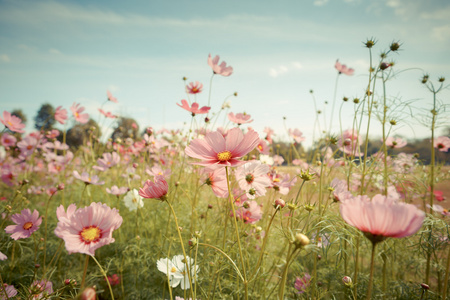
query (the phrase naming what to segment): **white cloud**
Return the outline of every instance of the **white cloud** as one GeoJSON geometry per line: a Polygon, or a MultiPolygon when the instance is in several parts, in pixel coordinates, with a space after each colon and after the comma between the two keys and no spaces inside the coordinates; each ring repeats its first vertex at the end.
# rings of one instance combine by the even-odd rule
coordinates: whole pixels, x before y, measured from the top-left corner
{"type": "Polygon", "coordinates": [[[423,19],[438,20],[448,20],[450,15],[450,6],[448,6],[448,7],[431,12],[424,12],[419,16],[423,19]]]}
{"type": "Polygon", "coordinates": [[[301,69],[304,67],[299,62],[295,61],[286,66],[287,65],[281,65],[277,67],[269,69],[269,75],[274,78],[291,71],[301,69]]]}
{"type": "Polygon", "coordinates": [[[313,4],[316,6],[323,6],[329,1],[327,0],[314,0],[313,4]]]}
{"type": "Polygon", "coordinates": [[[450,38],[450,25],[443,25],[445,26],[436,27],[432,29],[432,37],[437,40],[440,41],[448,41],[450,38]]]}
{"type": "Polygon", "coordinates": [[[9,56],[5,54],[0,54],[0,61],[5,62],[10,62],[11,60],[9,56]]]}
{"type": "Polygon", "coordinates": [[[50,50],[49,48],[49,53],[59,55],[62,53],[58,50],[53,48],[52,48],[50,50]]]}

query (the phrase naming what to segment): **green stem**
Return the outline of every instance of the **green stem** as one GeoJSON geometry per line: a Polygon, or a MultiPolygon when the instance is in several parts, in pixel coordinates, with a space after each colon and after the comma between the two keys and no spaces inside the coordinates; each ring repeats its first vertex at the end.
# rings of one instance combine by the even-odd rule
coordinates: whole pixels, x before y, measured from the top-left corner
{"type": "Polygon", "coordinates": [[[368,289],[366,299],[368,300],[372,299],[371,298],[373,283],[374,265],[375,251],[376,243],[373,243],[371,259],[370,274],[368,289]]]}
{"type": "Polygon", "coordinates": [[[80,290],[83,291],[84,289],[86,277],[88,265],[90,255],[86,255],[85,260],[83,271],[83,273],[81,285],[80,290]]]}
{"type": "Polygon", "coordinates": [[[358,276],[358,272],[359,254],[360,240],[360,236],[357,237],[356,246],[355,262],[354,279],[354,294],[357,295],[357,290],[358,276]]]}
{"type": "Polygon", "coordinates": [[[109,281],[106,273],[102,267],[99,263],[95,258],[94,256],[91,256],[92,258],[96,263],[100,269],[105,279],[109,289],[111,296],[112,300],[114,300],[114,295],[109,281]]]}
{"type": "Polygon", "coordinates": [[[450,268],[450,247],[448,247],[447,261],[446,266],[446,271],[444,281],[443,295],[442,299],[446,299],[447,293],[448,284],[450,268]]]}

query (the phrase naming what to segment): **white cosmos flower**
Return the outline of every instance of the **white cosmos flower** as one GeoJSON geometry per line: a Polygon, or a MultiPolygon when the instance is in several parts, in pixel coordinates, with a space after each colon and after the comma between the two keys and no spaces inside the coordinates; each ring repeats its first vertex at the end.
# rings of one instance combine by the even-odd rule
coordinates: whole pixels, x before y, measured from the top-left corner
{"type": "MultiPolygon", "coordinates": [[[[159,259],[157,262],[157,266],[158,270],[162,272],[168,276],[170,285],[172,288],[176,287],[180,284],[181,289],[185,290],[190,288],[188,272],[185,264],[183,255],[176,255],[170,260],[166,258],[159,259]]],[[[196,278],[199,271],[199,267],[197,265],[193,265],[194,260],[187,255],[187,263],[190,268],[191,281],[194,283],[196,278]]]]}
{"type": "Polygon", "coordinates": [[[124,199],[124,203],[127,208],[131,211],[133,211],[137,209],[137,208],[141,208],[144,206],[143,197],[140,196],[137,189],[132,189],[134,190],[130,190],[125,196],[124,199]]]}
{"type": "Polygon", "coordinates": [[[274,161],[272,157],[268,155],[260,155],[259,160],[260,158],[260,161],[264,164],[270,165],[270,166],[274,164],[274,161]]]}

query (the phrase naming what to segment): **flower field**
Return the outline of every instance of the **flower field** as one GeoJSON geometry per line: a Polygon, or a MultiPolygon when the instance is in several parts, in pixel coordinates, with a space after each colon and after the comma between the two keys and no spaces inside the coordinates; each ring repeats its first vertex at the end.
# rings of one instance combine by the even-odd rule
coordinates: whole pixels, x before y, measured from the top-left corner
{"type": "MultiPolygon", "coordinates": [[[[171,130],[149,127],[140,132],[136,123],[122,123],[111,137],[103,136],[97,123],[116,122],[120,117],[104,109],[121,101],[108,90],[96,124],[85,110],[83,103],[75,103],[69,108],[59,106],[43,121],[41,130],[25,134],[25,125],[19,117],[8,111],[3,111],[0,153],[1,176],[0,277],[1,282],[0,299],[448,299],[450,274],[449,213],[445,200],[450,176],[445,159],[450,146],[450,137],[437,135],[437,124],[449,117],[439,93],[447,87],[443,77],[434,81],[426,74],[417,83],[430,91],[429,107],[424,108],[424,124],[429,130],[429,164],[416,155],[402,152],[408,141],[392,134],[397,122],[391,117],[403,109],[402,105],[388,102],[386,85],[399,73],[391,58],[402,46],[394,41],[376,60],[373,52],[377,42],[369,39],[363,43],[370,56],[365,93],[356,98],[333,99],[328,125],[324,124],[321,112],[317,111],[314,137],[303,136],[301,120],[295,128],[286,128],[287,141],[278,140],[279,133],[267,126],[261,133],[251,128],[251,123],[258,115],[231,111],[227,101],[211,98],[212,81],[219,76],[233,76],[233,68],[217,56],[208,55],[207,62],[212,71],[210,86],[184,79],[186,98],[173,104],[172,110],[185,110],[188,129],[171,130]],[[344,104],[354,106],[352,128],[342,128],[340,109],[344,104]],[[370,129],[382,132],[381,146],[374,152],[369,151],[370,129]],[[87,125],[82,132],[70,133],[80,140],[80,144],[70,144],[68,123],[87,125]],[[313,144],[308,149],[301,144],[307,139],[313,144]]],[[[354,75],[353,69],[336,60],[337,77],[354,75]]]]}

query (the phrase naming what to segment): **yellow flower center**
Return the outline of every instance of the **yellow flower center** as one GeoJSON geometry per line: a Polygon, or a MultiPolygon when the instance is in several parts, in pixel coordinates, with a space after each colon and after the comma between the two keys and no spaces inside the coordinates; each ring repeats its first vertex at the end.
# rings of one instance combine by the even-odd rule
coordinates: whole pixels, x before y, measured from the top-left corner
{"type": "Polygon", "coordinates": [[[217,159],[222,162],[225,161],[227,161],[231,159],[232,157],[232,153],[229,151],[222,151],[217,154],[217,159]]]}
{"type": "Polygon", "coordinates": [[[175,273],[176,272],[176,268],[174,267],[172,267],[170,271],[173,273],[175,273]]]}
{"type": "Polygon", "coordinates": [[[98,227],[94,226],[84,227],[83,229],[80,233],[81,239],[87,244],[91,243],[92,242],[96,242],[100,239],[101,235],[101,231],[98,227]]]}
{"type": "Polygon", "coordinates": [[[31,222],[27,222],[23,225],[23,229],[25,230],[29,230],[33,225],[33,223],[31,222]]]}

